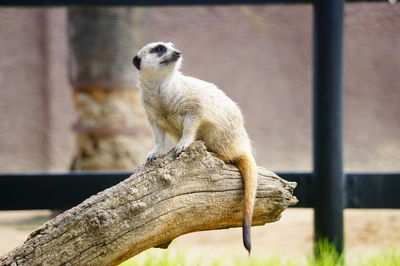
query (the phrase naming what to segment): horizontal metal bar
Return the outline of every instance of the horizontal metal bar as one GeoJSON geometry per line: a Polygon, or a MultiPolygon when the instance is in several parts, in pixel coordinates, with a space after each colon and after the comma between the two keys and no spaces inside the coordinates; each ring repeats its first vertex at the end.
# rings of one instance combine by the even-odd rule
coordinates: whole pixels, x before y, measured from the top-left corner
{"type": "Polygon", "coordinates": [[[297,198],[300,201],[293,207],[297,207],[312,208],[313,206],[314,199],[313,196],[314,196],[313,191],[313,177],[311,173],[292,173],[287,172],[283,173],[277,173],[277,175],[286,180],[292,182],[296,182],[297,186],[294,192],[294,194],[297,198]]]}
{"type": "MultiPolygon", "coordinates": [[[[44,7],[69,6],[188,6],[211,5],[242,5],[265,4],[309,4],[313,2],[313,0],[0,0],[0,6],[7,6],[44,7]]],[[[387,0],[347,0],[347,2],[387,2],[387,0]]]]}
{"type": "MultiPolygon", "coordinates": [[[[344,183],[344,191],[345,197],[344,208],[357,208],[372,209],[376,208],[383,209],[400,209],[400,175],[399,171],[394,173],[349,173],[345,174],[344,183]]],[[[299,200],[299,203],[294,207],[305,207],[314,208],[316,199],[314,178],[311,173],[278,173],[279,176],[289,181],[297,182],[297,187],[294,193],[299,200]]]]}
{"type": "MultiPolygon", "coordinates": [[[[4,174],[0,175],[0,210],[56,209],[67,209],[73,207],[92,195],[97,193],[122,181],[130,176],[132,172],[73,172],[69,173],[36,173],[14,174],[4,174]]],[[[348,173],[345,178],[345,191],[347,195],[345,203],[346,208],[400,208],[400,173],[348,173]]],[[[299,201],[296,207],[310,208],[314,207],[315,200],[313,191],[314,187],[313,177],[311,173],[278,173],[278,175],[287,180],[297,182],[297,187],[295,190],[295,194],[299,201]]]]}
{"type": "Polygon", "coordinates": [[[87,198],[99,192],[120,182],[129,177],[131,173],[123,172],[73,172],[69,173],[44,173],[0,175],[0,210],[17,210],[40,209],[68,209],[80,203],[87,198]]]}
{"type": "Polygon", "coordinates": [[[400,173],[366,173],[362,174],[353,173],[346,175],[346,193],[347,197],[346,202],[346,208],[400,208],[400,173]]]}
{"type": "Polygon", "coordinates": [[[292,4],[311,3],[311,0],[113,0],[81,0],[83,1],[75,0],[0,0],[0,5],[9,6],[187,6],[210,5],[237,5],[246,4],[250,5],[255,4],[292,4]]]}

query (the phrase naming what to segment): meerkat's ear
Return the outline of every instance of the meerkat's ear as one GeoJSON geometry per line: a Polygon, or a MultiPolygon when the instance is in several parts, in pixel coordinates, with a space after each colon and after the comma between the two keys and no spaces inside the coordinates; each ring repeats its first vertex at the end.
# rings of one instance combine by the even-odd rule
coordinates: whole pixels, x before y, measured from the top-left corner
{"type": "Polygon", "coordinates": [[[133,59],[133,65],[139,70],[140,70],[141,60],[142,59],[137,56],[136,55],[133,59]]]}

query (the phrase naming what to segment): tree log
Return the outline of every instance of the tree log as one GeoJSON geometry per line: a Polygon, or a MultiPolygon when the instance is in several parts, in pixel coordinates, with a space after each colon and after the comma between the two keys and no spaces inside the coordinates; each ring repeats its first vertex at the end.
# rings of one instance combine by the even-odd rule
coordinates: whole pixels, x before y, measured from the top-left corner
{"type": "MultiPolygon", "coordinates": [[[[115,265],[147,249],[165,244],[179,236],[190,232],[242,226],[242,210],[243,186],[241,176],[236,167],[224,163],[207,152],[202,142],[195,142],[175,160],[171,152],[152,163],[135,169],[132,176],[122,182],[91,197],[75,207],[59,215],[32,233],[22,245],[0,258],[0,265],[115,265]]],[[[259,167],[259,184],[255,208],[253,225],[261,225],[279,220],[281,212],[289,206],[298,203],[293,194],[296,183],[286,181],[269,171],[259,167]]]]}

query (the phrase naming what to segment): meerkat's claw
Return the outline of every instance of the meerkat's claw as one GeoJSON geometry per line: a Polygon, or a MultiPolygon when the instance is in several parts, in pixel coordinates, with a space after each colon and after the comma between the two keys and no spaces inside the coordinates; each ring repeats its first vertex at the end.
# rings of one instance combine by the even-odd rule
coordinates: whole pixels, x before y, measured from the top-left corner
{"type": "Polygon", "coordinates": [[[151,164],[155,159],[155,157],[148,157],[146,160],[146,164],[151,164]]]}
{"type": "Polygon", "coordinates": [[[174,148],[174,154],[173,152],[174,159],[178,157],[186,148],[185,146],[179,147],[178,146],[174,148]]]}
{"type": "Polygon", "coordinates": [[[146,160],[146,164],[150,164],[154,162],[157,158],[158,157],[157,154],[153,153],[150,153],[147,158],[146,160]]]}

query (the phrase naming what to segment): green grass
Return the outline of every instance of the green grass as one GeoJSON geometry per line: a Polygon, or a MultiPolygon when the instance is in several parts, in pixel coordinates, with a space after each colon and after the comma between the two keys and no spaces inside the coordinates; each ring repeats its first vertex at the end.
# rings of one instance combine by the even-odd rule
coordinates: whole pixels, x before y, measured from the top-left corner
{"type": "Polygon", "coordinates": [[[119,265],[122,266],[208,266],[294,266],[343,266],[400,266],[400,247],[396,246],[369,257],[365,256],[361,258],[351,258],[351,263],[344,263],[344,257],[338,255],[334,248],[328,244],[324,243],[317,246],[320,256],[316,259],[311,254],[306,261],[297,261],[294,259],[286,259],[274,256],[262,257],[253,257],[247,258],[239,257],[229,254],[222,254],[217,258],[209,259],[205,253],[202,257],[193,258],[189,256],[188,252],[184,251],[178,251],[173,247],[166,250],[153,249],[142,253],[119,265]]]}
{"type": "Polygon", "coordinates": [[[339,266],[344,265],[344,254],[338,254],[334,246],[330,244],[326,239],[322,241],[317,244],[316,249],[317,256],[310,255],[308,261],[308,265],[313,266],[324,266],[328,265],[335,266],[339,266]]]}
{"type": "MultiPolygon", "coordinates": [[[[120,266],[162,266],[180,266],[187,265],[188,260],[184,252],[177,252],[173,250],[167,250],[163,251],[155,250],[151,250],[142,253],[119,265],[120,266]]],[[[196,265],[201,265],[200,263],[196,265]]]]}
{"type": "Polygon", "coordinates": [[[384,251],[377,255],[372,257],[369,259],[359,264],[361,266],[396,266],[400,265],[400,246],[395,246],[397,247],[392,247],[391,249],[384,251]]]}

